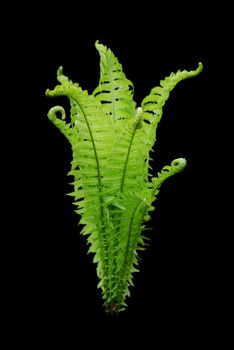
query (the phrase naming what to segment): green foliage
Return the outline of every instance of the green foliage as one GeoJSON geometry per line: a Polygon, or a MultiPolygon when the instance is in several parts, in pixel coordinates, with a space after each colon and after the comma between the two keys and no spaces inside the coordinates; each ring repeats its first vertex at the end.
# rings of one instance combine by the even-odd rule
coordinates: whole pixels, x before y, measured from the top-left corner
{"type": "Polygon", "coordinates": [[[185,159],[179,158],[173,161],[170,166],[165,166],[156,178],[150,174],[150,153],[156,140],[156,132],[157,126],[162,116],[162,109],[170,93],[179,81],[198,75],[202,69],[201,62],[196,70],[173,73],[160,82],[160,87],[154,87],[138,108],[133,100],[133,85],[124,75],[121,64],[110,50],[97,42],[96,47],[100,55],[100,80],[98,86],[91,95],[63,75],[62,66],[58,69],[57,78],[60,83],[54,89],[45,91],[47,97],[67,96],[71,102],[70,119],[68,120],[62,107],[56,106],[50,109],[48,117],[70,142],[73,154],[70,174],[74,177],[74,190],[71,194],[74,198],[77,213],[81,216],[80,222],[83,226],[81,233],[87,236],[89,244],[89,252],[94,253],[94,261],[97,265],[97,273],[106,311],[113,313],[121,311],[126,308],[125,296],[129,296],[129,286],[133,284],[133,273],[137,271],[138,259],[138,250],[145,249],[145,238],[142,233],[145,228],[144,222],[150,219],[149,212],[155,209],[152,205],[158,194],[161,184],[169,177],[183,170],[186,165],[185,159]]]}

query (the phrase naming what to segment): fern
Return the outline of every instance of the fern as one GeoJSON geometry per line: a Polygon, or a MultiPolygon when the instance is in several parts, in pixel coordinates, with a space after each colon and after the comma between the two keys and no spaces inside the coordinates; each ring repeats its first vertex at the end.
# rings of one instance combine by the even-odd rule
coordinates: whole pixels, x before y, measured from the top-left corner
{"type": "Polygon", "coordinates": [[[73,154],[70,175],[74,176],[74,190],[71,194],[74,198],[75,210],[81,217],[80,222],[83,226],[81,234],[88,236],[89,252],[94,253],[94,261],[97,265],[97,273],[104,303],[107,312],[118,313],[126,308],[126,297],[130,295],[129,289],[133,282],[133,273],[137,271],[138,259],[138,250],[145,249],[147,239],[142,233],[145,229],[144,222],[150,219],[149,212],[154,209],[153,204],[159,192],[161,184],[169,177],[183,170],[186,165],[186,159],[180,158],[173,161],[170,166],[165,166],[156,177],[151,176],[150,153],[156,140],[156,129],[161,118],[164,105],[174,87],[182,80],[195,76],[202,71],[202,63],[193,71],[179,71],[170,75],[160,82],[160,87],[154,87],[138,108],[133,100],[133,85],[125,76],[121,65],[110,49],[96,41],[96,47],[100,55],[100,79],[99,84],[91,96],[77,84],[72,82],[64,75],[61,66],[58,70],[57,78],[60,83],[53,90],[46,90],[46,96],[50,97],[65,96],[69,98],[71,107],[69,120],[67,119],[65,111],[61,106],[56,106],[50,109],[48,117],[70,142],[73,154]]]}

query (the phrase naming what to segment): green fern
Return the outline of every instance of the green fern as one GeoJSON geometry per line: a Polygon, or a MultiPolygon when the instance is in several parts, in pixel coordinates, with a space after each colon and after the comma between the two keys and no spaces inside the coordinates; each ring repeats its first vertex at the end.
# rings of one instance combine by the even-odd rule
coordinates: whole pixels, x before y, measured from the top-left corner
{"type": "Polygon", "coordinates": [[[137,271],[138,259],[138,250],[145,249],[147,239],[142,233],[145,229],[144,222],[150,219],[149,212],[154,210],[153,203],[157,197],[161,184],[169,177],[183,170],[186,165],[185,159],[181,158],[174,160],[170,166],[165,166],[156,178],[150,174],[150,153],[156,140],[156,132],[157,126],[162,116],[162,110],[170,92],[181,80],[195,76],[202,71],[202,63],[193,71],[179,71],[170,75],[160,82],[160,86],[153,88],[148,96],[142,102],[141,107],[137,108],[133,98],[133,85],[125,76],[121,65],[110,49],[96,42],[96,47],[100,55],[100,80],[98,86],[91,95],[63,75],[62,68],[58,69],[57,78],[60,83],[55,89],[46,91],[46,96],[50,97],[65,96],[69,98],[71,107],[69,120],[67,120],[64,109],[59,106],[52,107],[48,114],[49,119],[55,124],[70,142],[73,154],[70,175],[74,176],[74,190],[71,194],[74,198],[77,213],[81,216],[80,224],[84,225],[81,234],[88,235],[89,251],[94,253],[94,261],[97,265],[97,273],[106,311],[113,313],[118,313],[126,308],[125,297],[130,295],[129,288],[133,283],[133,273],[137,271]]]}

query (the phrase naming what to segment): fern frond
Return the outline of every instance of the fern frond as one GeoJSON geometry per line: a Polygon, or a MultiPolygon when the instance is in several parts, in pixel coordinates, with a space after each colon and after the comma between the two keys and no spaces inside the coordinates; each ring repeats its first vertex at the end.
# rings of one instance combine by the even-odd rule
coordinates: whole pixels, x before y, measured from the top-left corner
{"type": "Polygon", "coordinates": [[[149,95],[144,98],[141,104],[142,109],[143,131],[144,135],[143,136],[144,150],[142,153],[142,164],[144,164],[144,170],[145,178],[148,178],[150,168],[149,163],[150,159],[149,156],[149,152],[153,150],[153,146],[156,140],[156,132],[157,126],[161,119],[163,112],[163,107],[165,103],[169,97],[170,93],[175,87],[177,84],[183,80],[194,77],[202,71],[203,67],[202,63],[199,63],[197,70],[189,71],[185,70],[181,72],[180,70],[176,73],[172,73],[167,77],[163,80],[160,81],[160,86],[156,87],[152,89],[149,95]]]}
{"type": "Polygon", "coordinates": [[[182,170],[186,164],[185,159],[179,158],[173,161],[170,166],[165,166],[159,174],[150,180],[150,153],[156,139],[156,128],[162,116],[162,109],[171,91],[179,81],[197,75],[202,69],[201,63],[196,71],[179,71],[160,82],[161,86],[153,89],[138,108],[133,100],[133,85],[125,76],[121,65],[110,49],[96,42],[96,47],[100,55],[100,67],[101,71],[99,84],[91,96],[77,84],[72,82],[63,74],[62,67],[58,68],[57,77],[59,84],[52,90],[46,90],[47,97],[68,96],[70,103],[70,120],[67,119],[64,109],[59,106],[52,107],[48,114],[48,118],[65,136],[71,144],[73,156],[69,176],[73,176],[73,192],[69,194],[74,197],[75,212],[81,217],[79,222],[83,227],[80,234],[86,235],[89,246],[89,252],[94,254],[93,262],[97,264],[97,273],[104,303],[107,312],[118,313],[126,308],[126,297],[130,295],[130,288],[133,284],[133,273],[138,271],[139,251],[145,249],[148,238],[141,233],[148,230],[143,223],[150,219],[149,211],[154,210],[153,203],[157,197],[161,185],[166,179],[182,170]]]}
{"type": "MultiPolygon", "coordinates": [[[[136,158],[137,154],[132,152],[131,153],[132,147],[136,142],[135,139],[139,139],[139,135],[141,127],[141,116],[137,112],[133,118],[127,121],[126,122],[125,126],[119,134],[111,150],[111,155],[109,159],[106,168],[106,176],[104,180],[105,186],[113,186],[113,183],[118,184],[118,189],[122,194],[125,186],[129,186],[128,190],[132,189],[133,192],[137,186],[141,185],[137,182],[139,171],[137,167],[136,158]]],[[[138,142],[139,148],[140,146],[138,142]]]]}
{"type": "MultiPolygon", "coordinates": [[[[107,243],[108,237],[103,227],[108,229],[108,225],[105,212],[103,208],[104,198],[102,183],[102,179],[104,176],[104,167],[110,154],[107,150],[107,145],[111,144],[113,139],[111,133],[111,120],[103,114],[100,103],[90,96],[77,85],[68,80],[62,73],[61,67],[58,71],[58,79],[62,84],[57,86],[53,91],[47,90],[46,95],[50,97],[63,96],[69,97],[72,105],[72,131],[69,140],[71,144],[73,152],[73,157],[72,172],[76,184],[74,195],[78,207],[77,213],[82,214],[81,223],[85,225],[83,232],[87,233],[85,228],[94,225],[98,228],[90,235],[89,242],[92,244],[97,241],[97,247],[95,250],[99,262],[98,273],[100,278],[104,278],[108,273],[108,264],[106,264],[108,258],[107,243]],[[103,157],[100,155],[104,153],[103,157]],[[91,205],[86,203],[93,203],[91,205]]],[[[56,119],[56,125],[63,133],[64,127],[64,123],[59,123],[56,119]]],[[[48,115],[51,115],[51,110],[48,115]]]]}
{"type": "Polygon", "coordinates": [[[126,79],[125,75],[122,70],[122,66],[109,48],[101,44],[97,41],[95,45],[100,55],[100,79],[98,87],[94,90],[93,94],[97,100],[101,102],[103,109],[108,116],[116,123],[115,130],[117,131],[119,126],[121,127],[125,120],[133,117],[135,113],[135,104],[132,98],[133,94],[133,85],[130,80],[126,79]]]}

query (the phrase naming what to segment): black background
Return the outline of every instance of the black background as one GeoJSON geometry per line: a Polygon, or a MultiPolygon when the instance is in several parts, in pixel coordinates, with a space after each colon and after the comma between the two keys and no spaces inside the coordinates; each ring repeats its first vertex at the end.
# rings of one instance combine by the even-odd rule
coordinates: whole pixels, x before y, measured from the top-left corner
{"type": "Polygon", "coordinates": [[[89,346],[93,340],[96,345],[124,344],[125,339],[136,344],[142,340],[146,349],[152,341],[155,346],[171,344],[185,346],[209,343],[210,337],[214,337],[214,329],[218,312],[215,276],[219,268],[218,256],[214,257],[214,248],[217,238],[211,226],[212,216],[208,209],[212,200],[213,180],[210,176],[214,158],[215,136],[211,126],[215,124],[214,116],[209,113],[210,103],[209,91],[212,66],[210,48],[215,36],[212,12],[208,15],[198,6],[191,9],[178,4],[176,9],[169,6],[164,8],[149,4],[142,7],[135,5],[127,10],[125,5],[111,8],[71,7],[63,4],[50,8],[44,7],[21,10],[23,15],[17,17],[16,25],[10,46],[12,74],[17,77],[19,112],[13,119],[20,129],[15,130],[18,141],[14,160],[19,173],[20,184],[18,191],[21,201],[16,203],[15,210],[20,213],[18,227],[22,227],[12,240],[11,263],[12,269],[8,321],[19,330],[15,337],[37,343],[47,341],[52,343],[72,340],[78,348],[84,338],[89,346]],[[79,235],[78,218],[73,211],[72,198],[65,195],[73,190],[66,175],[70,168],[71,154],[69,145],[59,131],[47,120],[47,113],[50,107],[60,103],[67,106],[66,99],[48,100],[44,94],[46,89],[55,87],[57,68],[62,64],[65,74],[91,93],[99,81],[99,57],[94,45],[96,40],[110,47],[123,65],[124,72],[135,86],[135,101],[139,104],[153,86],[173,71],[195,69],[200,61],[204,64],[204,71],[195,78],[181,82],[174,90],[166,104],[163,117],[157,131],[157,140],[154,156],[154,169],[155,173],[175,158],[186,157],[188,165],[184,172],[170,179],[162,188],[149,226],[154,228],[149,234],[151,241],[149,249],[141,254],[140,273],[135,275],[135,287],[131,289],[131,297],[128,301],[128,308],[116,318],[104,314],[100,293],[96,288],[97,278],[91,255],[86,255],[87,247],[85,239],[79,235]]]}

